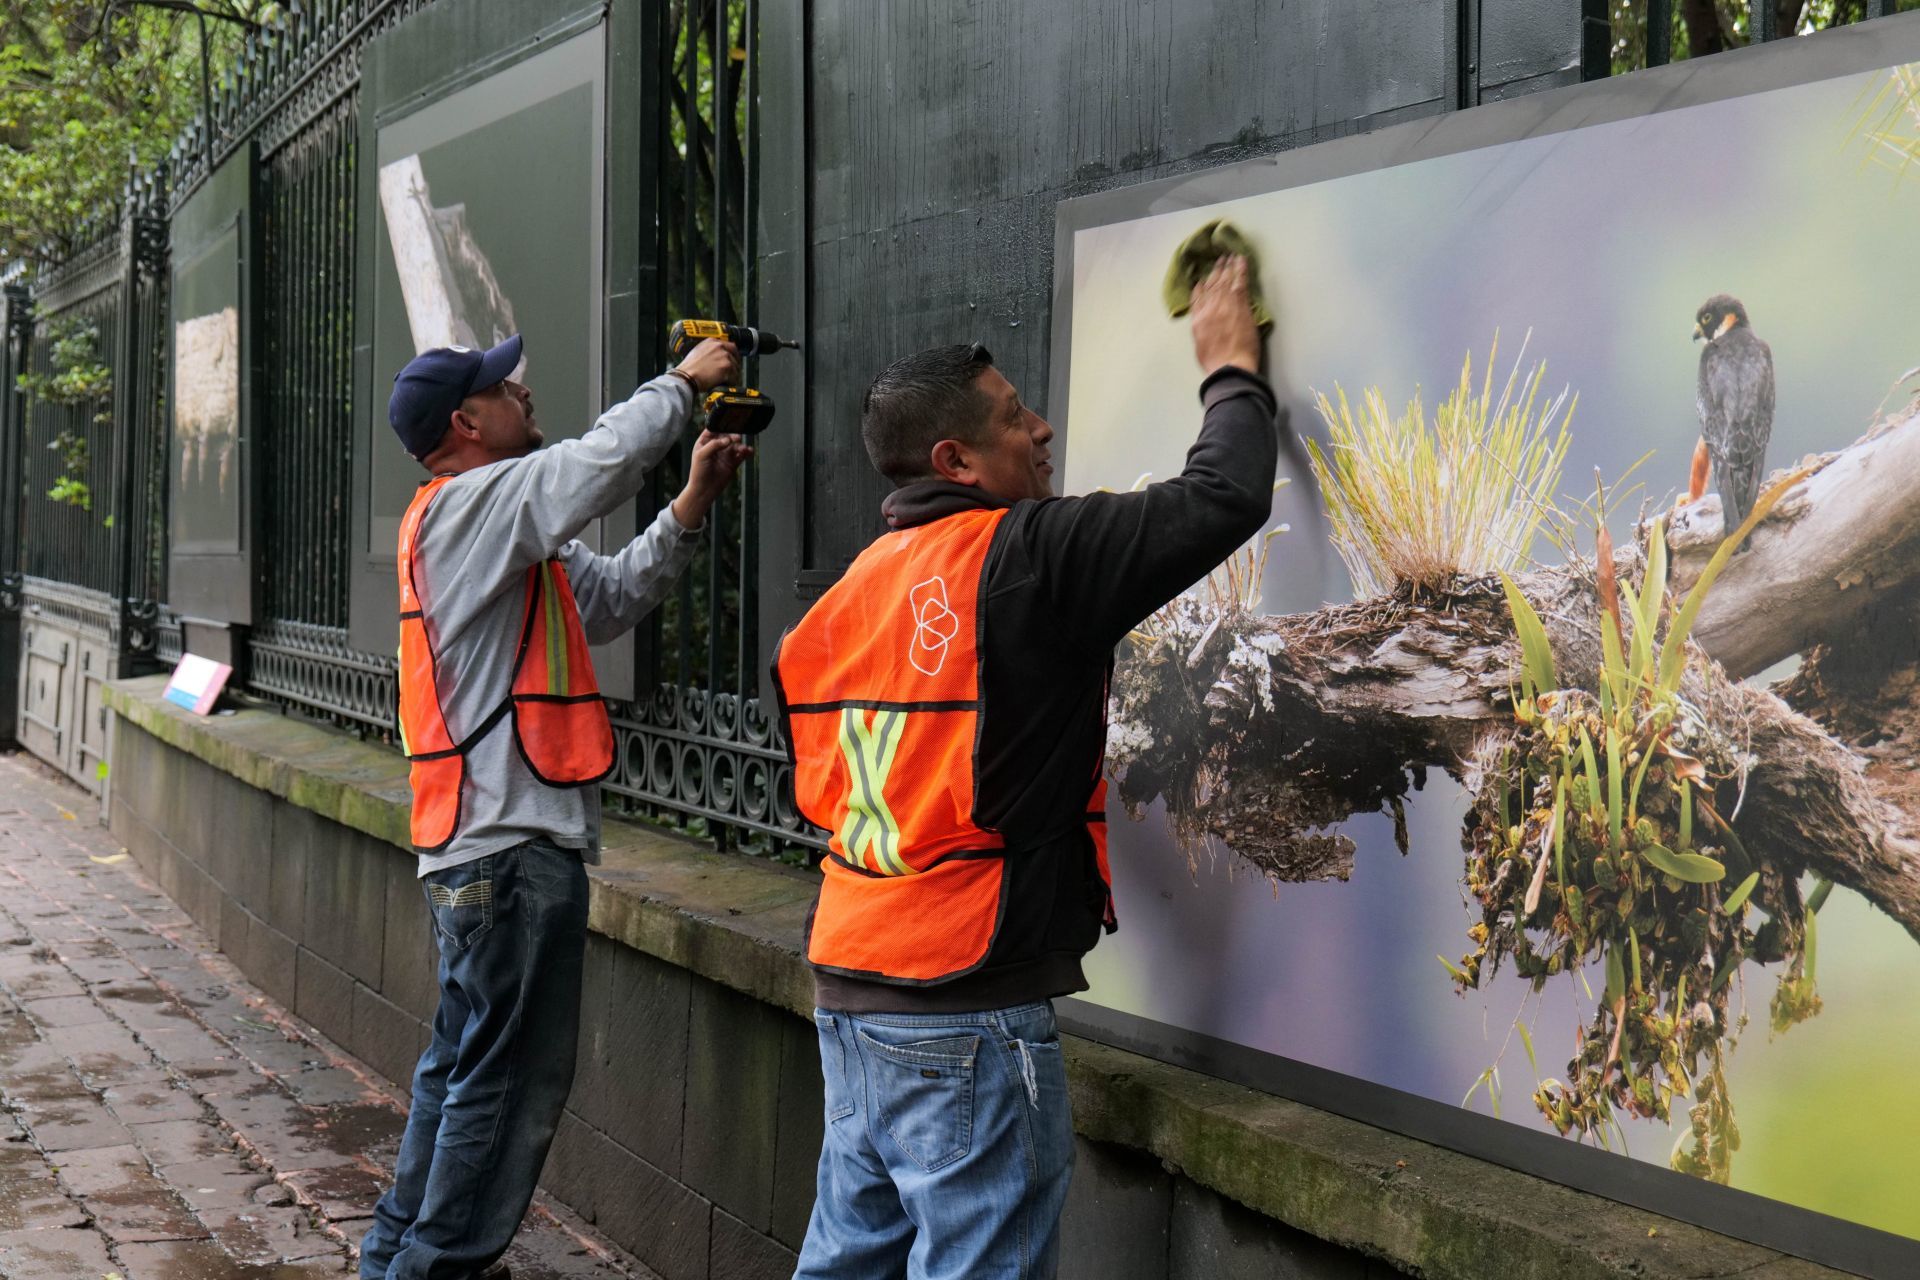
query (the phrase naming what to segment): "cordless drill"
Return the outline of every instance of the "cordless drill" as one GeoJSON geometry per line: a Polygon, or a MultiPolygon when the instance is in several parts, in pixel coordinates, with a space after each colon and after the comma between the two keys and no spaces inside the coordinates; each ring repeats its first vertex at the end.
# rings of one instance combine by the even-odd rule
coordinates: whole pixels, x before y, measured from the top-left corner
{"type": "MultiPolygon", "coordinates": [[[[703,340],[718,339],[732,343],[742,356],[773,354],[783,348],[800,349],[800,342],[784,339],[768,331],[706,319],[684,319],[675,321],[667,335],[671,357],[678,362],[703,340]]],[[[770,425],[776,412],[773,400],[757,389],[739,386],[719,386],[708,393],[704,401],[708,429],[718,434],[741,435],[758,434],[770,425]]]]}

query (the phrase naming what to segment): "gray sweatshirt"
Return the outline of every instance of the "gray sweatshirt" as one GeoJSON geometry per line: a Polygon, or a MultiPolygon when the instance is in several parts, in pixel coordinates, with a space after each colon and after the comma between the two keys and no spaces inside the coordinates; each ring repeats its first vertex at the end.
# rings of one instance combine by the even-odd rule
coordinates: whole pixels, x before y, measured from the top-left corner
{"type": "MultiPolygon", "coordinates": [[[[681,377],[663,376],[640,387],[629,400],[607,410],[584,436],[461,474],[439,489],[422,522],[416,540],[416,585],[434,658],[442,707],[450,737],[461,742],[508,696],[522,622],[528,568],[557,554],[567,570],[588,641],[602,644],[631,629],[662,600],[697,548],[699,531],[686,531],[666,507],[644,532],[616,554],[598,556],[574,538],[588,524],[634,499],[652,469],[680,437],[694,407],[694,392],[681,377]]],[[[475,743],[468,753],[459,829],[444,851],[419,858],[419,875],[459,865],[540,836],[581,852],[586,862],[597,862],[600,825],[598,788],[550,788],[533,777],[515,749],[510,716],[475,743]]]]}

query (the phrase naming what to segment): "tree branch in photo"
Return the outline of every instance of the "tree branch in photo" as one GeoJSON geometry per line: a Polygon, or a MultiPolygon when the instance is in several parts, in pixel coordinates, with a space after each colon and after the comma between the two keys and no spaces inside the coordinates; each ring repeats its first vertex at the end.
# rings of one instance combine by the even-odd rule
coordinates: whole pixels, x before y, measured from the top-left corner
{"type": "MultiPolygon", "coordinates": [[[[1185,844],[1217,840],[1279,880],[1344,879],[1351,869],[1352,843],[1329,828],[1357,813],[1389,812],[1435,768],[1461,779],[1486,734],[1511,730],[1519,651],[1499,582],[1485,578],[1457,581],[1447,594],[1416,599],[1408,592],[1291,616],[1261,616],[1183,598],[1130,642],[1116,673],[1109,757],[1124,801],[1135,813],[1159,798],[1185,844]]],[[[1864,643],[1910,653],[1914,634],[1892,606],[1920,577],[1920,442],[1920,413],[1910,412],[1825,460],[1773,510],[1708,593],[1691,635],[1706,657],[1688,676],[1694,703],[1738,734],[1750,757],[1735,826],[1770,863],[1820,872],[1863,893],[1920,938],[1920,869],[1913,866],[1904,793],[1888,792],[1888,764],[1870,779],[1859,756],[1774,694],[1736,681],[1831,638],[1856,653],[1864,643]]],[[[1565,685],[1593,688],[1603,657],[1593,564],[1587,561],[1521,575],[1517,583],[1542,615],[1565,685]]],[[[1671,537],[1674,599],[1690,590],[1719,536],[1718,502],[1710,496],[1679,514],[1671,537]]],[[[1817,696],[1804,681],[1785,690],[1812,711],[1859,718],[1829,679],[1817,696]]],[[[1625,546],[1614,555],[1617,573],[1628,578],[1645,568],[1641,550],[1625,546]]],[[[1827,655],[1821,670],[1847,665],[1827,655]]]]}
{"type": "MultiPolygon", "coordinates": [[[[1252,614],[1245,591],[1221,587],[1177,601],[1137,632],[1116,671],[1108,757],[1122,801],[1136,818],[1158,799],[1188,856],[1217,841],[1278,882],[1348,878],[1356,850],[1337,824],[1358,813],[1389,813],[1406,854],[1405,796],[1439,769],[1468,791],[1463,888],[1481,910],[1459,962],[1438,958],[1463,991],[1506,963],[1535,987],[1596,962],[1606,983],[1563,1080],[1541,1079],[1533,1101],[1555,1128],[1606,1142],[1622,1113],[1664,1121],[1685,1103],[1690,1132],[1672,1162],[1686,1173],[1726,1182],[1738,1143],[1723,1058],[1745,1024],[1730,983],[1745,960],[1780,966],[1769,1019],[1781,1031],[1817,1012],[1815,916],[1833,883],[1850,887],[1920,940],[1920,843],[1915,843],[1920,737],[1920,497],[1904,482],[1920,452],[1920,412],[1913,406],[1850,447],[1775,478],[1743,527],[1728,536],[1712,499],[1682,509],[1670,539],[1662,518],[1617,552],[1603,534],[1595,557],[1510,578],[1497,572],[1281,618],[1252,614]],[[1802,651],[1808,658],[1781,696],[1740,679],[1802,651]]],[[[1224,571],[1231,583],[1259,574],[1237,560],[1224,571]]]]}

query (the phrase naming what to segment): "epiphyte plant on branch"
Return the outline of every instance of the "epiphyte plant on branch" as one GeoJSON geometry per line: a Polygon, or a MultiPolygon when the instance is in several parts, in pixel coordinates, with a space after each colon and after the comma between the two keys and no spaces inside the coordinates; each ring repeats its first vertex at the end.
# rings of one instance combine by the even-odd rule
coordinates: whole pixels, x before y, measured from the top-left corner
{"type": "Polygon", "coordinates": [[[1595,557],[1602,653],[1596,688],[1562,687],[1541,617],[1512,579],[1500,574],[1522,658],[1511,732],[1488,734],[1467,774],[1473,800],[1465,822],[1465,884],[1482,913],[1469,932],[1475,948],[1456,963],[1441,959],[1460,989],[1475,988],[1505,960],[1539,992],[1549,980],[1596,960],[1605,975],[1604,996],[1583,1028],[1565,1080],[1541,1080],[1532,1100],[1558,1131],[1606,1142],[1621,1113],[1667,1122],[1678,1098],[1690,1121],[1671,1159],[1676,1170],[1726,1183],[1738,1143],[1723,1058],[1745,1023],[1729,1009],[1733,982],[1743,960],[1788,963],[1772,1008],[1777,1031],[1816,1012],[1814,896],[1803,902],[1797,880],[1752,858],[1730,826],[1746,764],[1731,726],[1709,724],[1688,700],[1689,633],[1713,584],[1742,541],[1804,475],[1796,472],[1761,494],[1744,523],[1723,541],[1683,602],[1674,607],[1667,593],[1668,556],[1662,523],[1652,525],[1641,586],[1619,577],[1603,522],[1595,557]]]}
{"type": "Polygon", "coordinates": [[[1326,503],[1333,540],[1360,598],[1383,595],[1401,583],[1429,593],[1443,590],[1454,578],[1515,569],[1526,561],[1533,538],[1550,509],[1569,443],[1569,427],[1578,399],[1566,390],[1543,402],[1544,361],[1522,378],[1526,341],[1496,399],[1493,381],[1499,341],[1496,333],[1479,387],[1474,386],[1472,352],[1465,357],[1459,379],[1429,422],[1419,390],[1399,416],[1392,413],[1380,388],[1368,387],[1356,407],[1337,383],[1333,397],[1317,394],[1318,408],[1328,427],[1330,451],[1309,440],[1310,463],[1326,503]]]}

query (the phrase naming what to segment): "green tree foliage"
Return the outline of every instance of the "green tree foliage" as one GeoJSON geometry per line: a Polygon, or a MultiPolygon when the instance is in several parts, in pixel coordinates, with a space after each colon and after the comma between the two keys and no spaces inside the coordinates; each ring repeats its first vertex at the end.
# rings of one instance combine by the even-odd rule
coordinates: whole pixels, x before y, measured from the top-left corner
{"type": "MultiPolygon", "coordinates": [[[[1672,0],[1671,44],[1666,61],[1673,62],[1745,46],[1751,41],[1749,0],[1672,0]]],[[[1777,30],[1781,35],[1802,35],[1864,20],[1868,11],[1867,0],[1773,0],[1777,30]]],[[[1610,0],[1613,70],[1616,75],[1647,66],[1647,19],[1650,0],[1610,0]]],[[[1900,0],[1896,10],[1920,9],[1920,0],[1900,0]]]]}
{"type": "Polygon", "coordinates": [[[17,376],[17,387],[31,399],[62,409],[80,411],[80,416],[71,415],[47,446],[59,457],[61,469],[46,497],[91,511],[91,490],[87,479],[90,457],[87,417],[97,426],[111,423],[112,370],[99,357],[100,334],[93,322],[77,316],[51,321],[46,332],[51,341],[49,373],[23,372],[17,376]]]}
{"type": "Polygon", "coordinates": [[[152,168],[201,109],[203,100],[201,36],[205,31],[208,86],[216,93],[249,32],[272,19],[278,7],[269,0],[33,0],[0,8],[0,262],[58,254],[79,225],[119,198],[130,175],[152,168]]]}

